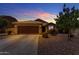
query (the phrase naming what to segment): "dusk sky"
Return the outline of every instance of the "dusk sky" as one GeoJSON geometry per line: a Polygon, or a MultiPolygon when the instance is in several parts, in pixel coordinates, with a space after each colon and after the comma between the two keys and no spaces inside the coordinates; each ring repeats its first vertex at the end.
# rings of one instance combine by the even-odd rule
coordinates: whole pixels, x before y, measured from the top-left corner
{"type": "MultiPolygon", "coordinates": [[[[61,10],[62,12],[63,4],[63,3],[58,4],[60,3],[55,4],[57,3],[27,3],[23,4],[25,3],[19,3],[17,4],[13,3],[15,4],[9,3],[4,4],[6,3],[2,4],[0,4],[0,15],[5,15],[12,16],[19,20],[33,20],[37,18],[39,18],[43,19],[47,21],[51,21],[51,19],[56,18],[56,16],[61,10]]],[[[73,5],[77,8],[79,8],[79,4],[67,4],[67,7],[72,7],[73,5]]]]}

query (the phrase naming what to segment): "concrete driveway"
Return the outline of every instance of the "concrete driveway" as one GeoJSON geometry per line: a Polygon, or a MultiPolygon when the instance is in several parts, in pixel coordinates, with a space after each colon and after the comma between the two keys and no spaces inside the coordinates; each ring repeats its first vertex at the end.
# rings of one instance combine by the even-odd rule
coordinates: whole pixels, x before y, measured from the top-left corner
{"type": "Polygon", "coordinates": [[[37,53],[38,45],[38,41],[40,37],[40,35],[13,35],[9,36],[5,37],[7,38],[0,39],[0,54],[16,54],[14,55],[19,54],[23,54],[21,55],[25,54],[24,55],[26,54],[31,55],[36,55],[37,53]]]}

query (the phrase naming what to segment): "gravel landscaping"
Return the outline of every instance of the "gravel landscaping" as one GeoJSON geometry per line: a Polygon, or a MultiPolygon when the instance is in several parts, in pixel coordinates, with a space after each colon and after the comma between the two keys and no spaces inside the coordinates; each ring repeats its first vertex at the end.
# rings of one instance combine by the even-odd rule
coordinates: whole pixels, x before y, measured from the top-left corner
{"type": "Polygon", "coordinates": [[[68,39],[67,34],[59,34],[55,36],[51,36],[48,38],[42,38],[42,39],[37,42],[39,42],[38,45],[38,54],[41,55],[74,55],[79,54],[79,38],[77,37],[72,38],[72,41],[68,41],[67,39],[67,37],[68,39]]]}

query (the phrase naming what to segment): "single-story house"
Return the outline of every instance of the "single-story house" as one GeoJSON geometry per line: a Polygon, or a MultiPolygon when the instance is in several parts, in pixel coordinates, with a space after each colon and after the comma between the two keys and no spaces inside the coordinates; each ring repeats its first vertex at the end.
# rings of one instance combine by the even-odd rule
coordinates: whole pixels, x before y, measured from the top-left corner
{"type": "Polygon", "coordinates": [[[17,19],[11,16],[0,16],[2,18],[7,20],[9,24],[8,23],[8,28],[4,29],[6,30],[1,31],[1,28],[0,31],[1,32],[4,32],[10,35],[11,34],[40,34],[47,33],[49,29],[50,26],[50,28],[54,25],[49,24],[48,22],[41,19],[37,19],[32,21],[17,21],[17,19]]]}
{"type": "Polygon", "coordinates": [[[17,22],[13,22],[14,26],[13,28],[7,29],[7,31],[11,30],[11,34],[42,34],[42,27],[43,23],[36,21],[21,21],[17,22]]]}
{"type": "Polygon", "coordinates": [[[36,19],[36,20],[31,21],[33,20],[29,21],[21,21],[13,22],[12,24],[13,26],[9,28],[6,29],[6,32],[9,34],[14,34],[12,35],[19,34],[43,34],[48,32],[49,31],[49,27],[55,26],[51,23],[49,23],[45,21],[40,19],[36,19]]]}

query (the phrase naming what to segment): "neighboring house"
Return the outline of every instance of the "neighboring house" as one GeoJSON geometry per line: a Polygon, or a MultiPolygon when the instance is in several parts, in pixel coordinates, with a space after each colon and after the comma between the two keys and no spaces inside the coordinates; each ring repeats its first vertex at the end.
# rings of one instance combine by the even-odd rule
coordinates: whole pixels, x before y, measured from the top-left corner
{"type": "Polygon", "coordinates": [[[79,37],[79,28],[72,30],[71,32],[75,37],[79,37]]]}

